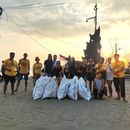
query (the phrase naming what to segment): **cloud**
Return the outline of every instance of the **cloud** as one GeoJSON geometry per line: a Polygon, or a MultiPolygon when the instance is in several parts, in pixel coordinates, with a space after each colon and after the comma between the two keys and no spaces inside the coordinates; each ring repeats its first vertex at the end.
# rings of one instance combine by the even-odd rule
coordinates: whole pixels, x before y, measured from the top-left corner
{"type": "MultiPolygon", "coordinates": [[[[121,39],[129,39],[129,33],[128,28],[130,28],[130,18],[129,14],[130,10],[130,1],[126,0],[121,1],[117,0],[54,0],[27,0],[10,0],[12,1],[7,0],[3,0],[2,5],[7,6],[15,6],[31,4],[42,2],[42,4],[49,4],[61,2],[66,2],[66,4],[59,6],[52,6],[44,8],[27,9],[11,10],[7,10],[7,13],[15,20],[17,24],[29,34],[34,36],[37,38],[42,39],[42,37],[45,39],[50,38],[47,36],[52,36],[57,38],[58,39],[67,39],[74,41],[79,41],[77,42],[84,41],[85,44],[85,41],[89,41],[89,33],[93,33],[94,31],[94,24],[93,20],[91,20],[87,23],[85,22],[87,17],[93,17],[94,15],[94,11],[93,9],[96,3],[98,4],[98,23],[101,27],[101,31],[102,43],[106,43],[108,44],[117,41],[121,41],[121,39]]],[[[3,30],[7,32],[20,33],[22,32],[14,25],[12,23],[8,23],[5,27],[2,27],[3,30]]]]}
{"type": "Polygon", "coordinates": [[[78,35],[83,35],[85,32],[86,31],[85,18],[82,18],[79,13],[79,12],[77,11],[81,9],[78,7],[76,8],[77,3],[66,3],[65,5],[61,6],[45,8],[36,9],[28,10],[14,10],[8,11],[8,13],[16,22],[19,25],[24,29],[30,32],[31,34],[31,30],[34,35],[35,30],[37,30],[41,32],[45,32],[54,34],[60,37],[70,37],[72,34],[72,36],[77,35],[78,32],[80,34],[78,35]]]}

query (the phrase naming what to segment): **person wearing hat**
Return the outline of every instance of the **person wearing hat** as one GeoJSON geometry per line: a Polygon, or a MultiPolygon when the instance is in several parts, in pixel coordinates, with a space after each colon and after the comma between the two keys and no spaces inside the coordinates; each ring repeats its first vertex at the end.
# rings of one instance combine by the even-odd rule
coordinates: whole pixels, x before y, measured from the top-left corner
{"type": "Polygon", "coordinates": [[[40,61],[39,57],[36,57],[35,59],[36,63],[34,63],[33,68],[33,80],[34,86],[36,81],[41,75],[42,71],[42,66],[43,68],[42,63],[38,62],[40,61]]]}
{"type": "Polygon", "coordinates": [[[6,95],[7,87],[8,83],[10,82],[11,83],[11,87],[12,95],[14,95],[14,86],[15,80],[17,73],[18,69],[18,65],[16,61],[14,60],[15,54],[16,53],[12,52],[10,54],[10,58],[4,61],[3,66],[4,71],[5,69],[4,74],[4,79],[5,83],[4,84],[4,95],[6,95]]]}
{"type": "Polygon", "coordinates": [[[24,78],[25,82],[25,91],[27,91],[27,85],[28,77],[30,70],[30,61],[27,59],[28,55],[29,54],[25,53],[23,54],[23,58],[19,60],[18,66],[19,70],[18,78],[17,82],[17,86],[16,87],[15,92],[17,92],[20,85],[20,81],[24,78]]]}

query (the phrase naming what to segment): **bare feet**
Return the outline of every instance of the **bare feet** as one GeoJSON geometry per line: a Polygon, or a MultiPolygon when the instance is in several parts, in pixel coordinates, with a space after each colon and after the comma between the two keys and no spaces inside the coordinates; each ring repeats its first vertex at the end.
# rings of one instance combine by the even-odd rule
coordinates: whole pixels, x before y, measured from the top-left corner
{"type": "Polygon", "coordinates": [[[18,90],[17,89],[13,92],[17,92],[18,90]]]}
{"type": "Polygon", "coordinates": [[[115,100],[120,100],[120,97],[116,97],[118,98],[115,98],[115,100]]]}
{"type": "Polygon", "coordinates": [[[112,98],[112,96],[110,95],[107,97],[112,98]]]}
{"type": "Polygon", "coordinates": [[[15,95],[14,92],[10,95],[15,95]]]}
{"type": "Polygon", "coordinates": [[[123,102],[129,103],[128,102],[126,99],[123,99],[123,102]]]}

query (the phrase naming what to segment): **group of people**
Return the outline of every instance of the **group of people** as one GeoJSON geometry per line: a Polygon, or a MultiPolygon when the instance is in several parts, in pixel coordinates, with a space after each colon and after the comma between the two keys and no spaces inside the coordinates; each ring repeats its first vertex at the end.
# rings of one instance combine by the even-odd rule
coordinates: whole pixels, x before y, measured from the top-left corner
{"type": "MultiPolygon", "coordinates": [[[[1,74],[2,72],[1,80],[4,81],[4,87],[3,91],[6,96],[7,86],[10,81],[11,85],[11,89],[12,93],[13,96],[15,92],[17,92],[20,85],[20,82],[23,78],[25,81],[25,91],[27,91],[28,79],[30,72],[30,60],[26,57],[28,57],[28,54],[26,53],[23,54],[23,58],[19,60],[18,64],[17,61],[14,60],[15,56],[15,53],[13,52],[11,52],[8,59],[7,59],[3,61],[2,60],[1,74]],[[17,80],[16,88],[15,89],[15,85],[14,87],[16,81],[17,80]]],[[[35,57],[35,63],[33,65],[33,80],[34,86],[36,81],[39,77],[41,77],[42,72],[44,72],[44,69],[42,63],[40,63],[40,59],[39,57],[35,57]]],[[[45,75],[51,76],[52,74],[52,67],[53,65],[53,70],[55,70],[54,67],[55,66],[58,64],[57,57],[57,55],[53,55],[54,59],[53,61],[49,59],[49,55],[48,58],[44,63],[45,69],[45,75]]],[[[53,72],[54,74],[54,71],[53,72]]]]}
{"type": "MultiPolygon", "coordinates": [[[[127,102],[125,92],[125,76],[124,71],[125,65],[123,61],[120,61],[120,55],[115,53],[114,58],[115,62],[112,62],[112,58],[110,57],[106,60],[102,57],[100,57],[99,62],[95,64],[93,60],[94,59],[85,59],[84,57],[82,62],[77,61],[76,62],[74,57],[70,57],[67,59],[67,63],[63,66],[61,66],[61,62],[57,60],[57,55],[53,55],[49,54],[47,60],[44,61],[44,64],[41,63],[39,57],[36,57],[35,60],[36,61],[33,65],[33,78],[34,86],[39,76],[40,78],[41,74],[44,76],[56,76],[56,80],[58,85],[60,84],[61,78],[62,78],[64,74],[68,79],[72,79],[74,76],[83,77],[83,78],[86,82],[90,88],[90,90],[94,98],[102,98],[104,94],[107,96],[107,88],[109,93],[109,97],[112,97],[113,95],[112,83],[114,82],[115,89],[117,94],[117,98],[118,100],[122,98],[124,102],[127,102]]],[[[18,91],[18,89],[20,85],[20,82],[24,77],[25,81],[25,91],[27,91],[27,84],[28,78],[30,71],[30,62],[28,58],[27,60],[28,54],[24,52],[23,58],[19,60],[18,64],[14,59],[16,53],[12,52],[11,51],[9,59],[3,61],[2,63],[2,67],[1,71],[3,75],[5,83],[4,84],[4,94],[6,94],[7,88],[9,81],[11,82],[11,86],[12,94],[13,94],[18,91]],[[17,80],[16,88],[14,88],[14,85],[16,78],[17,80]]]]}
{"type": "Polygon", "coordinates": [[[23,58],[19,60],[19,63],[16,63],[18,62],[14,60],[15,56],[15,53],[13,52],[11,52],[8,59],[7,59],[3,61],[2,60],[2,65],[1,70],[3,79],[5,83],[4,82],[4,87],[3,91],[6,96],[7,86],[9,82],[11,83],[11,87],[12,95],[14,95],[14,92],[17,92],[20,85],[20,82],[24,76],[25,82],[25,91],[27,91],[27,83],[30,70],[30,62],[27,58],[28,54],[27,56],[27,53],[24,53],[23,58]],[[14,88],[14,84],[16,80],[17,77],[17,83],[16,88],[14,88]]]}

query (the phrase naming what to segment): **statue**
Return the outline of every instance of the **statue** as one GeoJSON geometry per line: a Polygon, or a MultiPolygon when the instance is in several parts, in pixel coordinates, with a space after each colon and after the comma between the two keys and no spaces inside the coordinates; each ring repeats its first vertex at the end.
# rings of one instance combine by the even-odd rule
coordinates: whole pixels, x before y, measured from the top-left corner
{"type": "Polygon", "coordinates": [[[97,3],[94,8],[95,12],[95,16],[93,17],[88,18],[86,21],[88,22],[88,20],[93,19],[95,20],[95,29],[94,34],[89,34],[90,38],[90,41],[86,43],[87,45],[86,50],[84,50],[85,58],[88,59],[92,59],[96,62],[94,63],[97,63],[100,57],[101,47],[100,40],[101,42],[100,31],[100,25],[98,29],[97,28],[97,11],[98,7],[97,9],[97,3]]]}
{"type": "Polygon", "coordinates": [[[92,59],[96,62],[94,63],[97,63],[100,57],[101,44],[100,43],[101,38],[100,35],[100,26],[95,32],[92,36],[90,33],[90,40],[91,41],[87,42],[87,46],[85,51],[84,49],[85,57],[88,59],[92,59]]]}

